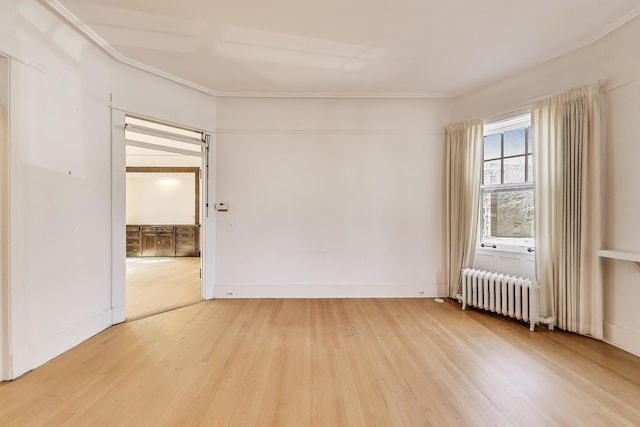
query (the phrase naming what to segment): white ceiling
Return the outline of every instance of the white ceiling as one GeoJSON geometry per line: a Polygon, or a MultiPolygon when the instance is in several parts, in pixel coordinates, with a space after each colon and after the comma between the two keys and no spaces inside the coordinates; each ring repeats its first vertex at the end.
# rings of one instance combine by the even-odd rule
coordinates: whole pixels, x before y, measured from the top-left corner
{"type": "Polygon", "coordinates": [[[639,0],[290,0],[43,0],[56,8],[64,7],[109,44],[119,55],[178,77],[217,93],[378,95],[383,96],[450,96],[467,92],[544,61],[591,43],[640,13],[639,0]]]}

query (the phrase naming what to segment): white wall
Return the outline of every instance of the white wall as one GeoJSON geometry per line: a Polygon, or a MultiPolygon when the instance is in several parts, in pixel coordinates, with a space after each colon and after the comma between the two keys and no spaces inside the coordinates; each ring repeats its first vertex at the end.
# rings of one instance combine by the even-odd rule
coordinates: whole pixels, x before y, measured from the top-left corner
{"type": "Polygon", "coordinates": [[[216,297],[263,297],[433,296],[444,294],[442,201],[443,195],[443,125],[447,121],[444,101],[312,99],[243,99],[223,98],[218,100],[217,165],[217,201],[228,202],[229,211],[217,213],[216,297]]]}
{"type": "MultiPolygon", "coordinates": [[[[638,183],[640,183],[640,129],[637,124],[640,113],[640,78],[625,86],[611,91],[607,95],[608,107],[608,137],[606,153],[605,224],[605,234],[604,247],[640,253],[640,198],[638,194],[638,183]]],[[[627,350],[640,356],[640,312],[637,305],[640,300],[640,267],[629,262],[605,259],[604,263],[605,305],[605,338],[627,350]]],[[[640,66],[638,72],[640,77],[640,66]]]]}
{"type": "MultiPolygon", "coordinates": [[[[606,248],[640,252],[640,228],[637,184],[640,180],[640,169],[637,164],[640,157],[640,129],[637,124],[640,113],[640,50],[636,47],[640,36],[640,19],[636,18],[605,38],[592,45],[507,79],[474,93],[453,99],[451,103],[452,123],[478,117],[487,117],[521,109],[537,99],[597,82],[606,88],[604,99],[606,104],[607,130],[604,150],[606,159],[604,239],[606,248]]],[[[640,311],[636,307],[640,297],[640,270],[630,263],[621,261],[604,260],[605,281],[605,339],[617,346],[640,355],[640,311]]]]}
{"type": "Polygon", "coordinates": [[[128,172],[126,180],[126,224],[144,224],[151,225],[174,224],[196,224],[195,209],[195,173],[145,173],[128,172]]]}
{"type": "MultiPolygon", "coordinates": [[[[138,115],[204,129],[215,129],[215,100],[209,96],[114,62],[35,0],[4,0],[0,5],[0,52],[11,56],[9,166],[9,222],[11,283],[2,290],[10,293],[10,371],[5,377],[14,378],[43,363],[110,325],[124,320],[124,295],[125,246],[117,242],[125,242],[125,152],[123,136],[124,115],[117,110],[111,111],[111,98],[116,106],[138,115]]],[[[204,239],[212,241],[213,232],[204,239]]],[[[7,279],[7,272],[3,270],[3,279],[7,279]]],[[[207,264],[213,266],[213,257],[207,264]]]]}
{"type": "Polygon", "coordinates": [[[110,218],[110,108],[85,94],[79,89],[68,86],[41,72],[16,62],[12,64],[11,138],[10,143],[11,313],[11,346],[15,372],[23,372],[49,360],[52,356],[78,343],[86,332],[94,333],[110,325],[111,261],[110,218]],[[57,100],[56,105],[41,100],[57,100]]]}
{"type": "Polygon", "coordinates": [[[11,56],[9,167],[9,266],[11,273],[10,286],[10,378],[15,377],[41,364],[111,324],[110,303],[110,215],[109,156],[110,134],[108,76],[109,60],[35,1],[3,1],[0,16],[0,51],[11,56]]]}
{"type": "Polygon", "coordinates": [[[512,251],[506,251],[495,249],[477,248],[475,255],[474,268],[489,271],[493,271],[511,275],[519,276],[527,278],[535,278],[535,260],[534,255],[521,251],[516,252],[512,251]]]}

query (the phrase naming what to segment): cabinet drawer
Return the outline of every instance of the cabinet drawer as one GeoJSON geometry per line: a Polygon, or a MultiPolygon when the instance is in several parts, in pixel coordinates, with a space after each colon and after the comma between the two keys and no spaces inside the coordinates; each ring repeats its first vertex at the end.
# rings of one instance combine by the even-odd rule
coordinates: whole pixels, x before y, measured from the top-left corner
{"type": "Polygon", "coordinates": [[[156,230],[158,233],[173,233],[174,229],[173,227],[169,226],[158,226],[157,225],[156,230]]]}
{"type": "Polygon", "coordinates": [[[175,228],[176,232],[176,235],[193,236],[195,235],[195,228],[193,227],[177,227],[175,228]]]}
{"type": "Polygon", "coordinates": [[[127,232],[134,231],[140,231],[140,226],[136,226],[128,225],[126,226],[126,230],[127,232]]]}

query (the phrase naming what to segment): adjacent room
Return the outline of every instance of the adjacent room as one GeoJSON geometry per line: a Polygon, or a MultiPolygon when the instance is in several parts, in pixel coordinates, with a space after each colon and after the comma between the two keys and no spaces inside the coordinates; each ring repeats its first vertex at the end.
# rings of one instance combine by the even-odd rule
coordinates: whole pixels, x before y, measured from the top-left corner
{"type": "Polygon", "coordinates": [[[640,425],[640,198],[638,194],[640,141],[640,7],[636,0],[493,1],[295,2],[40,0],[3,0],[0,5],[0,420],[1,426],[70,425],[357,426],[640,425]]]}
{"type": "Polygon", "coordinates": [[[126,263],[126,313],[129,320],[142,317],[195,303],[201,300],[201,225],[203,192],[201,183],[202,170],[206,168],[204,157],[206,150],[201,133],[172,126],[164,125],[127,116],[125,136],[127,141],[126,156],[126,263]]]}

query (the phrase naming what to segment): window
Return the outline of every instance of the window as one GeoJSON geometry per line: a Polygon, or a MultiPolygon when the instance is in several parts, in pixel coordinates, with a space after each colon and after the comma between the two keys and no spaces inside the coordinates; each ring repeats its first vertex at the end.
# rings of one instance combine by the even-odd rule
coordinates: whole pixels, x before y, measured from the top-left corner
{"type": "Polygon", "coordinates": [[[483,177],[481,191],[481,216],[480,223],[481,243],[485,245],[500,245],[503,250],[515,247],[532,247],[534,243],[534,214],[532,157],[533,145],[531,138],[530,116],[528,114],[485,126],[483,169],[483,177]]]}

